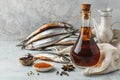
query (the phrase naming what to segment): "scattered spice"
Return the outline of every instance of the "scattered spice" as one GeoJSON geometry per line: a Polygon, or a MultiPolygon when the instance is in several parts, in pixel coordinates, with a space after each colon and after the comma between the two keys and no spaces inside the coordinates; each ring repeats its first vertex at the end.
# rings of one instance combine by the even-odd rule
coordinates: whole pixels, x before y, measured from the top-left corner
{"type": "Polygon", "coordinates": [[[36,74],[39,75],[39,73],[36,74]]]}
{"type": "Polygon", "coordinates": [[[31,76],[29,75],[31,74],[27,73],[28,76],[31,76]]]}
{"type": "Polygon", "coordinates": [[[37,74],[35,75],[41,75],[39,73],[35,73],[32,71],[31,71],[27,72],[28,77],[29,76],[37,74]]]}
{"type": "Polygon", "coordinates": [[[60,76],[64,75],[69,76],[69,75],[66,71],[62,71],[60,74],[60,76]]]}
{"type": "Polygon", "coordinates": [[[31,71],[30,70],[27,74],[28,76],[33,75],[35,74],[31,71]]]}
{"type": "Polygon", "coordinates": [[[60,72],[60,76],[67,75],[65,76],[69,76],[69,74],[67,73],[74,70],[76,68],[71,64],[66,64],[64,65],[60,68],[64,71],[59,72],[58,70],[56,73],[57,76],[60,72]],[[68,72],[67,72],[67,71],[68,71],[68,72]]]}
{"type": "Polygon", "coordinates": [[[28,72],[32,75],[34,74],[32,71],[28,72]]]}
{"type": "Polygon", "coordinates": [[[22,56],[24,57],[19,58],[20,63],[24,65],[25,66],[29,66],[33,64],[34,60],[33,54],[32,56],[29,52],[28,55],[22,56]]]}
{"type": "Polygon", "coordinates": [[[29,53],[27,54],[29,55],[25,55],[25,56],[20,58],[20,60],[26,60],[27,59],[32,60],[33,59],[33,55],[29,53]]]}
{"type": "Polygon", "coordinates": [[[64,74],[60,73],[60,77],[61,76],[64,74]]]}
{"type": "Polygon", "coordinates": [[[39,68],[44,68],[51,67],[53,65],[43,62],[39,63],[37,63],[33,66],[39,68]]]}
{"type": "Polygon", "coordinates": [[[65,64],[67,65],[63,65],[61,69],[63,69],[65,71],[72,71],[76,68],[71,64],[65,64]]]}
{"type": "Polygon", "coordinates": [[[56,74],[57,76],[59,73],[59,71],[57,71],[56,74]]]}

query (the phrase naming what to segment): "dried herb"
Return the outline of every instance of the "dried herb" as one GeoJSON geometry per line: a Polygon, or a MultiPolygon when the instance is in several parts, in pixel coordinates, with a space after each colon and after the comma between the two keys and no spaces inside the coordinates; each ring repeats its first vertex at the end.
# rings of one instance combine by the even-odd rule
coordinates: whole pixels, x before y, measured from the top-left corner
{"type": "Polygon", "coordinates": [[[59,72],[58,70],[56,73],[56,75],[60,74],[60,76],[67,75],[65,76],[69,76],[69,74],[67,73],[74,70],[76,68],[71,64],[66,64],[64,65],[60,68],[64,71],[59,72]],[[68,71],[68,72],[67,72],[67,71],[68,71]]]}
{"type": "Polygon", "coordinates": [[[67,65],[63,65],[61,69],[63,69],[65,71],[72,71],[76,68],[71,64],[65,64],[67,65]]]}

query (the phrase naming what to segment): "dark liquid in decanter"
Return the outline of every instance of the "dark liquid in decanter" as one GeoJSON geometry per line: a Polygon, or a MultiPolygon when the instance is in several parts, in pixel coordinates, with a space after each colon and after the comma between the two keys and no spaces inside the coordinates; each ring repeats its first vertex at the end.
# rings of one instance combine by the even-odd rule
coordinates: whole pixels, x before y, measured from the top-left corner
{"type": "Polygon", "coordinates": [[[91,28],[89,27],[81,27],[80,30],[80,34],[78,39],[76,43],[75,45],[74,43],[74,47],[73,45],[70,55],[71,53],[71,58],[74,64],[75,64],[80,67],[85,67],[92,66],[96,65],[99,60],[100,56],[100,52],[98,47],[97,47],[96,43],[92,37],[91,30],[91,28]]]}

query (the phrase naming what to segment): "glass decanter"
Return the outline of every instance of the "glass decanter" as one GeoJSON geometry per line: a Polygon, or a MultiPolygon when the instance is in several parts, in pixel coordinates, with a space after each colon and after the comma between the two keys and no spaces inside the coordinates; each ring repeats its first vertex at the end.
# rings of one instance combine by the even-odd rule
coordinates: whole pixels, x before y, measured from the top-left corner
{"type": "Polygon", "coordinates": [[[91,15],[90,8],[90,4],[82,4],[82,9],[81,13],[82,17],[82,24],[80,28],[80,31],[79,36],[76,42],[73,46],[70,53],[71,59],[73,63],[79,67],[84,67],[82,68],[87,67],[88,67],[96,65],[98,63],[100,56],[100,51],[96,43],[93,38],[92,33],[92,31],[90,25],[90,19],[91,15]]]}

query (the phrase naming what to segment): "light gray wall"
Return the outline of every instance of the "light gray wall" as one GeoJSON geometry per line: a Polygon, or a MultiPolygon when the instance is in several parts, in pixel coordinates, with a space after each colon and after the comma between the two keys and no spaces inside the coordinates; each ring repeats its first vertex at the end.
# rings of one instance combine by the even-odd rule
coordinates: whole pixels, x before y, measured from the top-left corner
{"type": "MultiPolygon", "coordinates": [[[[18,40],[23,39],[40,26],[45,23],[53,21],[64,21],[72,24],[74,27],[79,28],[80,26],[80,5],[85,2],[89,2],[92,3],[92,13],[93,17],[95,17],[98,21],[100,16],[97,11],[99,9],[100,9],[108,7],[112,7],[113,9],[113,22],[118,21],[120,21],[120,0],[0,0],[0,40],[18,40]]],[[[120,27],[120,25],[114,27],[120,27]]]]}

